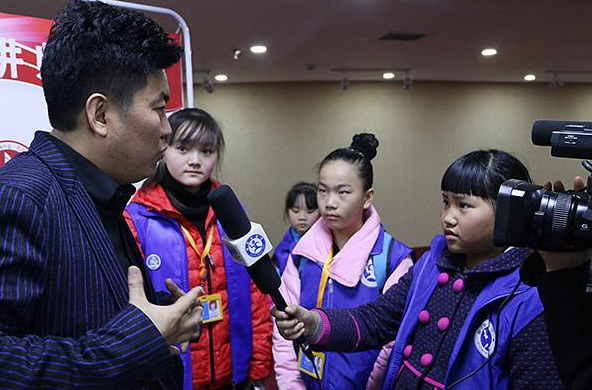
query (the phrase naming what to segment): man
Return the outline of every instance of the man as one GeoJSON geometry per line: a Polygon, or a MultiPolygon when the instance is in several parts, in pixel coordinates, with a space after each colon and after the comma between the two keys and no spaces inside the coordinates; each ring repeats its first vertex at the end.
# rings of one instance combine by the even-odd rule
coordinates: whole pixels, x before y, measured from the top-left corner
{"type": "Polygon", "coordinates": [[[77,1],[65,8],[55,20],[45,49],[41,72],[52,132],[37,132],[28,152],[14,158],[0,170],[0,388],[177,388],[182,386],[182,369],[175,344],[185,344],[198,336],[202,310],[195,301],[200,292],[196,288],[185,295],[172,283],[167,284],[176,302],[168,307],[155,305],[159,300],[147,278],[141,257],[121,213],[134,188],[130,184],[151,174],[165,149],[170,129],[164,110],[169,93],[164,69],[180,59],[180,49],[155,22],[136,12],[94,2],[77,1]]]}
{"type": "MultiPolygon", "coordinates": [[[[531,259],[525,263],[521,271],[521,275],[525,282],[536,286],[545,310],[544,313],[550,341],[559,373],[567,390],[588,390],[592,388],[592,294],[586,291],[590,278],[590,249],[578,252],[552,252],[540,251],[540,257],[531,259]]],[[[560,192],[565,191],[563,183],[558,181],[554,183],[546,182],[544,187],[560,192]]],[[[578,176],[574,180],[574,190],[579,191],[583,190],[585,186],[584,179],[578,176]]]]}

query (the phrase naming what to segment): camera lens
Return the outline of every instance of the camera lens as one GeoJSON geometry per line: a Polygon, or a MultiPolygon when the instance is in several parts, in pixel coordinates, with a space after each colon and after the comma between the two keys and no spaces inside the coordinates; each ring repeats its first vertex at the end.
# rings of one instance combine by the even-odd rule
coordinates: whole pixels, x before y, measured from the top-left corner
{"type": "Polygon", "coordinates": [[[550,191],[545,191],[542,197],[539,209],[535,214],[533,224],[535,236],[536,247],[543,249],[575,249],[581,246],[588,246],[592,241],[591,227],[590,222],[584,218],[584,214],[588,208],[587,205],[587,198],[584,194],[568,193],[557,193],[550,191]]]}

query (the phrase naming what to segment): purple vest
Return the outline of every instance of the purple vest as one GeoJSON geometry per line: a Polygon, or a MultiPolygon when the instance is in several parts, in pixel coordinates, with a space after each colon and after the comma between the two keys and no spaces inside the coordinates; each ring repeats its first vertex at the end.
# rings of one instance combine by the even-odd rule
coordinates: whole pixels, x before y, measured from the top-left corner
{"type": "MultiPolygon", "coordinates": [[[[324,389],[364,389],[380,350],[379,348],[365,351],[343,353],[339,352],[326,352],[325,368],[322,381],[324,389]]],[[[374,272],[373,259],[382,255],[386,256],[390,243],[385,240],[385,232],[382,226],[378,237],[369,257],[367,265],[360,281],[355,287],[346,287],[334,281],[326,287],[323,300],[323,307],[332,308],[353,308],[375,300],[379,296],[381,288],[374,272]]],[[[318,264],[307,259],[303,267],[297,267],[302,270],[300,276],[301,282],[300,303],[303,307],[311,309],[316,307],[318,290],[322,269],[318,264]]],[[[389,276],[411,252],[411,249],[401,242],[394,240],[391,251],[391,260],[390,269],[386,271],[389,276]]],[[[307,375],[301,375],[308,389],[319,389],[318,382],[307,375]]],[[[299,255],[295,261],[303,261],[299,255]]]]}
{"type": "MultiPolygon", "coordinates": [[[[184,237],[177,221],[171,218],[166,217],[159,213],[147,210],[144,206],[132,202],[127,206],[127,210],[134,223],[143,252],[146,257],[145,262],[155,290],[168,292],[165,283],[166,278],[170,278],[185,292],[189,290],[187,250],[184,237]]],[[[232,261],[230,254],[225,246],[223,246],[225,272],[228,295],[228,311],[230,327],[230,345],[232,360],[232,374],[234,383],[241,383],[248,379],[249,367],[252,350],[253,337],[251,326],[244,326],[252,323],[250,279],[244,267],[232,261]]],[[[182,357],[185,375],[184,380],[184,390],[192,390],[192,371],[190,351],[187,351],[182,357]]],[[[217,226],[220,237],[225,234],[221,226],[218,222],[217,226]]]]}
{"type": "MultiPolygon", "coordinates": [[[[496,329],[498,333],[497,349],[489,363],[474,375],[459,384],[455,389],[509,389],[509,374],[504,370],[509,343],[519,332],[542,312],[543,308],[536,289],[521,283],[512,298],[501,311],[499,325],[496,318],[497,305],[506,298],[520,281],[519,269],[491,281],[482,290],[465,320],[451,355],[447,370],[446,387],[478,368],[485,360],[496,329]]],[[[402,363],[403,349],[409,344],[417,326],[419,312],[424,309],[437,286],[437,278],[440,272],[437,266],[437,260],[446,246],[445,236],[439,235],[431,241],[430,250],[414,265],[413,278],[408,295],[402,322],[395,340],[384,382],[383,389],[392,389],[402,363]]]]}
{"type": "Polygon", "coordinates": [[[273,256],[277,261],[280,275],[282,275],[285,269],[289,256],[294,248],[298,240],[294,238],[297,234],[291,226],[286,232],[284,236],[281,241],[277,245],[273,256]]]}

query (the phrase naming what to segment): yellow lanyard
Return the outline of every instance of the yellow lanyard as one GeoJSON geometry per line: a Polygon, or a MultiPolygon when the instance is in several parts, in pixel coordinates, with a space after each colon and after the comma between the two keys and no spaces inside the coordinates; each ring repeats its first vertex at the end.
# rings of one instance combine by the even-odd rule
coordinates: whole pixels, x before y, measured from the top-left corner
{"type": "Polygon", "coordinates": [[[323,267],[321,277],[320,283],[318,291],[317,303],[317,307],[322,307],[323,297],[329,275],[330,268],[333,258],[333,248],[330,249],[329,255],[323,267]]]}
{"type": "MultiPolygon", "coordinates": [[[[182,225],[180,225],[182,230],[190,245],[194,250],[198,256],[199,260],[200,268],[199,274],[201,280],[205,276],[206,268],[204,260],[209,254],[213,240],[214,234],[214,225],[211,226],[206,244],[203,251],[201,255],[193,238],[190,234],[188,230],[182,225]]],[[[211,262],[211,263],[213,267],[213,262],[211,262]]]]}

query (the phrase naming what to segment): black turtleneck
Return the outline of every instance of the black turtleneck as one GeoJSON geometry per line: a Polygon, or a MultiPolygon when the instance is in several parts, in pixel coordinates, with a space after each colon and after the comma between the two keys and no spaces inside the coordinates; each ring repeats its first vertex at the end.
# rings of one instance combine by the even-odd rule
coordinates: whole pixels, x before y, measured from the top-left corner
{"type": "Polygon", "coordinates": [[[165,169],[162,185],[167,195],[173,206],[195,225],[200,233],[203,241],[205,238],[206,220],[210,206],[208,201],[207,196],[211,188],[211,182],[209,179],[201,185],[197,193],[188,191],[185,187],[171,176],[167,169],[165,169]]]}

